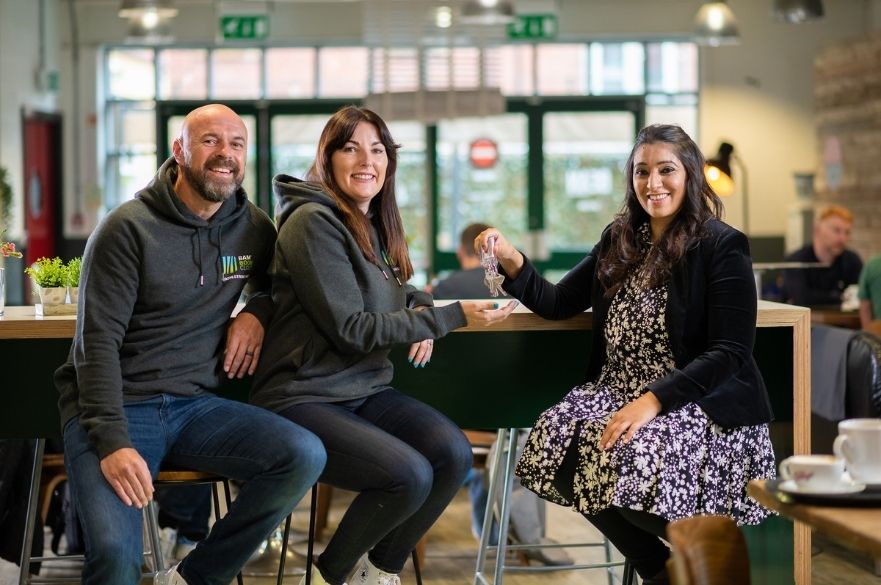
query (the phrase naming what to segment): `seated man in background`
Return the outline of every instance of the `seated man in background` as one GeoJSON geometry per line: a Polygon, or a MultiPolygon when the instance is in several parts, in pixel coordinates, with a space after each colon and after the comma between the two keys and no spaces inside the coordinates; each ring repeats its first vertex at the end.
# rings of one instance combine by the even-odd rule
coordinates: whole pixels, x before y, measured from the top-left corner
{"type": "Polygon", "coordinates": [[[850,241],[853,216],[846,208],[838,205],[831,205],[819,211],[814,222],[812,242],[788,255],[785,260],[789,262],[799,262],[822,263],[824,267],[786,270],[784,274],[783,298],[788,302],[804,306],[840,306],[842,299],[842,294],[848,285],[857,284],[862,267],[862,261],[854,251],[847,249],[847,245],[850,241]]]}
{"type": "Polygon", "coordinates": [[[861,327],[865,329],[874,320],[881,320],[881,253],[870,259],[864,267],[860,275],[859,282],[858,297],[860,301],[860,309],[859,307],[861,327]]]}
{"type": "MultiPolygon", "coordinates": [[[[490,227],[483,223],[473,223],[463,228],[456,254],[461,269],[453,273],[435,285],[432,292],[435,299],[484,299],[490,297],[489,290],[484,282],[485,273],[474,247],[475,240],[479,234],[490,227]]],[[[545,501],[523,487],[518,478],[514,477],[511,496],[510,535],[514,542],[525,544],[557,544],[552,540],[545,537],[546,527],[545,501]]],[[[488,493],[488,480],[485,476],[485,470],[472,469],[466,478],[472,509],[472,530],[479,539],[483,524],[488,493]]],[[[523,554],[526,558],[550,566],[560,566],[572,564],[572,560],[562,549],[523,549],[523,554]]],[[[498,544],[498,523],[494,520],[492,526],[490,544],[498,544]]],[[[518,452],[522,451],[527,432],[521,430],[518,442],[518,452]]],[[[487,457],[487,461],[492,460],[492,451],[487,457]]],[[[499,447],[495,442],[493,449],[499,447]]]]}
{"type": "Polygon", "coordinates": [[[481,232],[491,227],[482,223],[472,223],[464,228],[460,236],[460,243],[456,250],[456,256],[460,266],[460,270],[453,273],[436,284],[430,292],[437,299],[484,299],[490,297],[490,293],[484,282],[484,271],[480,263],[480,259],[474,250],[474,240],[481,232]]]}

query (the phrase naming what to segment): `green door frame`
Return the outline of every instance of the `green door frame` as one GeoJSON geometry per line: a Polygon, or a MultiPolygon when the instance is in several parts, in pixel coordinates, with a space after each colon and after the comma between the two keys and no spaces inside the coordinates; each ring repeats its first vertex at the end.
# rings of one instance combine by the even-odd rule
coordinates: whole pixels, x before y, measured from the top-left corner
{"type": "MultiPolygon", "coordinates": [[[[543,117],[546,113],[567,112],[630,112],[634,117],[636,131],[643,127],[645,118],[645,99],[641,96],[586,96],[575,98],[570,97],[516,98],[507,98],[507,113],[524,113],[527,117],[528,160],[527,165],[527,223],[529,231],[539,231],[545,228],[544,195],[543,117]]],[[[429,158],[429,184],[431,188],[432,223],[431,232],[433,247],[431,270],[435,273],[446,270],[455,270],[459,268],[455,252],[437,250],[436,237],[438,230],[437,212],[440,186],[438,181],[439,173],[437,166],[437,126],[430,126],[427,139],[429,158]]],[[[581,260],[587,251],[552,251],[548,259],[535,261],[537,268],[543,272],[549,270],[568,270],[581,260]]]]}

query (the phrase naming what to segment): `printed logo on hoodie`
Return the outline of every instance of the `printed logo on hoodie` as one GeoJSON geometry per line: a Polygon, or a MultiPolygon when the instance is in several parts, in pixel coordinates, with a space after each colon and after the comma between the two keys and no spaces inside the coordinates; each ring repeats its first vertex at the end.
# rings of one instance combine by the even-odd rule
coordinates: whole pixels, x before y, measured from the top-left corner
{"type": "Polygon", "coordinates": [[[252,255],[240,255],[238,256],[222,256],[223,270],[223,281],[238,279],[245,279],[249,278],[253,265],[252,255]]]}

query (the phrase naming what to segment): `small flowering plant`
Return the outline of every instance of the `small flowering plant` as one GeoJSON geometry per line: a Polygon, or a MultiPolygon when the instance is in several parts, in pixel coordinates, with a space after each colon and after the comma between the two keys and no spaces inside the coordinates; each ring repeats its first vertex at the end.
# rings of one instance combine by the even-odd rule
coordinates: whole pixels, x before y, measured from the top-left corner
{"type": "Polygon", "coordinates": [[[4,232],[0,232],[0,254],[4,257],[21,258],[22,254],[16,250],[14,243],[1,240],[4,232]]]}

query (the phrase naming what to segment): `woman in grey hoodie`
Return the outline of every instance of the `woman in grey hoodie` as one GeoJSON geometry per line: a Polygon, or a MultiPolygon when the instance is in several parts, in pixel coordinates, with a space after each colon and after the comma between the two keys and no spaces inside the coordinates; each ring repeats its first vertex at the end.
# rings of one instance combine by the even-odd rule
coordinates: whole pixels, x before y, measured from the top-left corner
{"type": "Polygon", "coordinates": [[[391,387],[393,368],[387,354],[394,344],[410,344],[409,361],[415,367],[425,367],[430,361],[434,340],[461,326],[503,320],[513,309],[513,304],[497,309],[492,302],[462,302],[434,308],[431,296],[405,283],[413,274],[394,188],[397,148],[384,121],[370,110],[348,106],[336,113],[323,129],[308,183],[283,174],[274,179],[279,233],[275,254],[272,292],[275,308],[251,396],[252,402],[272,410],[318,434],[327,449],[328,461],[320,481],[359,493],[347,511],[313,571],[312,583],[342,585],[365,553],[353,580],[358,585],[394,585],[410,552],[455,495],[471,465],[471,448],[460,429],[441,413],[391,387]]]}

